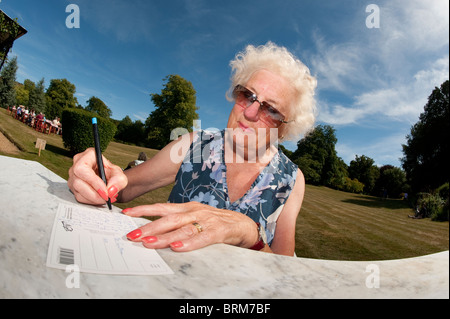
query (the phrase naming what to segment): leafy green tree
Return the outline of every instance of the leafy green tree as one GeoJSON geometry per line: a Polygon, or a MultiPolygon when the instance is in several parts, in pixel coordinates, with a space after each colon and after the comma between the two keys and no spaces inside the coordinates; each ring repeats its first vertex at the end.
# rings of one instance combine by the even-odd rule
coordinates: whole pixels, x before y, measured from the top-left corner
{"type": "Polygon", "coordinates": [[[288,149],[281,144],[278,145],[278,146],[281,150],[288,158],[292,160],[293,156],[293,151],[288,150],[288,149]]]}
{"type": "Polygon", "coordinates": [[[117,132],[114,138],[127,143],[132,143],[138,145],[145,145],[145,127],[143,123],[139,120],[133,122],[129,116],[127,116],[121,120],[117,126],[117,132]]]}
{"type": "Polygon", "coordinates": [[[100,116],[105,118],[109,118],[112,116],[112,112],[106,104],[100,99],[94,96],[93,96],[86,102],[88,103],[85,109],[88,111],[96,113],[100,116]]]}
{"type": "Polygon", "coordinates": [[[25,87],[25,86],[19,83],[17,84],[16,84],[14,88],[16,93],[16,103],[19,105],[23,105],[28,106],[29,100],[29,92],[25,87]]]}
{"type": "Polygon", "coordinates": [[[330,180],[330,184],[329,186],[335,189],[344,190],[345,192],[344,186],[348,184],[348,167],[346,163],[339,157],[338,157],[336,161],[333,162],[332,170],[332,174],[330,180]]]}
{"type": "Polygon", "coordinates": [[[318,125],[315,129],[308,134],[301,140],[297,143],[297,150],[293,153],[292,157],[304,174],[307,183],[335,187],[339,181],[343,182],[343,179],[346,175],[346,165],[337,155],[335,148],[337,141],[334,127],[327,125],[318,125]]]}
{"type": "Polygon", "coordinates": [[[0,70],[3,68],[4,64],[7,60],[7,55],[19,33],[23,32],[24,30],[18,23],[18,18],[10,19],[4,12],[0,10],[0,70]]]}
{"type": "Polygon", "coordinates": [[[25,89],[29,92],[30,92],[35,88],[35,84],[32,80],[28,79],[25,79],[23,85],[25,89]]]}
{"type": "Polygon", "coordinates": [[[364,191],[366,194],[370,194],[373,192],[375,185],[380,173],[378,167],[374,165],[374,160],[364,155],[360,156],[356,155],[355,160],[351,161],[348,169],[349,177],[352,179],[356,179],[360,182],[364,184],[364,191]]]}
{"type": "Polygon", "coordinates": [[[41,84],[37,90],[36,85],[33,81],[29,79],[25,79],[23,84],[18,83],[15,87],[16,93],[16,104],[21,105],[27,106],[30,110],[35,109],[36,112],[36,105],[39,98],[36,96],[41,93],[44,97],[39,100],[42,100],[42,107],[39,107],[37,111],[40,112],[44,112],[46,104],[45,94],[44,79],[42,79],[42,86],[41,84]]]}
{"type": "Polygon", "coordinates": [[[45,91],[44,78],[42,78],[35,86],[33,82],[33,87],[30,87],[29,92],[29,109],[34,109],[37,113],[41,112],[45,113],[46,109],[46,100],[45,91]]]}
{"type": "Polygon", "coordinates": [[[320,185],[322,180],[321,175],[322,170],[323,166],[318,160],[314,159],[312,155],[306,154],[297,159],[295,162],[299,167],[304,175],[306,183],[316,185],[320,185]]]}
{"type": "Polygon", "coordinates": [[[13,57],[3,68],[0,74],[0,106],[6,108],[9,106],[12,106],[16,104],[16,92],[14,88],[16,81],[16,73],[18,68],[17,63],[17,57],[13,57]]]}
{"type": "Polygon", "coordinates": [[[407,179],[414,193],[421,191],[430,191],[449,181],[450,170],[449,166],[450,160],[449,146],[450,134],[449,97],[449,82],[447,79],[439,88],[435,88],[429,97],[427,103],[424,108],[424,112],[420,114],[419,121],[411,127],[410,134],[406,136],[407,141],[406,145],[402,145],[404,157],[402,159],[402,166],[406,173],[407,179]]]}
{"type": "Polygon", "coordinates": [[[386,165],[379,168],[380,174],[377,180],[373,193],[377,195],[381,195],[384,188],[386,190],[388,195],[393,198],[399,197],[401,193],[407,192],[409,191],[409,187],[406,182],[406,175],[404,171],[400,168],[390,165],[386,165]]]}
{"type": "Polygon", "coordinates": [[[77,99],[74,95],[76,91],[75,85],[70,82],[66,79],[52,79],[46,93],[47,101],[47,107],[45,111],[46,117],[50,119],[57,117],[61,117],[62,112],[64,109],[77,107],[78,103],[77,99]]]}
{"type": "Polygon", "coordinates": [[[114,138],[124,142],[126,142],[128,137],[127,134],[129,133],[127,133],[129,129],[132,125],[133,123],[130,117],[127,115],[119,122],[117,126],[117,130],[116,134],[114,138]]]}
{"type": "Polygon", "coordinates": [[[170,134],[173,129],[178,128],[184,128],[192,132],[193,120],[198,119],[196,100],[196,92],[191,82],[188,81],[178,75],[169,75],[163,80],[166,82],[160,94],[151,94],[151,99],[155,106],[155,110],[148,117],[145,124],[145,128],[148,140],[148,146],[153,148],[160,149],[170,142],[170,134]]]}

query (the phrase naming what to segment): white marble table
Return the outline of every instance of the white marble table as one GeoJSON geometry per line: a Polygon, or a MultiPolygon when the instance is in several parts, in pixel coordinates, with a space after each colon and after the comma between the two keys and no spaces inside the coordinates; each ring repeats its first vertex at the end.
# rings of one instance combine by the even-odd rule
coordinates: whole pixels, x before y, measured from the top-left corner
{"type": "Polygon", "coordinates": [[[54,217],[59,203],[76,203],[64,180],[47,169],[39,163],[0,156],[0,298],[176,298],[209,299],[338,298],[449,298],[449,251],[432,255],[400,260],[364,262],[331,261],[279,256],[223,245],[216,245],[190,253],[175,253],[168,249],[157,251],[174,271],[174,275],[154,276],[118,276],[81,273],[79,279],[79,288],[70,288],[66,284],[69,274],[64,271],[46,267],[46,258],[54,217]]]}

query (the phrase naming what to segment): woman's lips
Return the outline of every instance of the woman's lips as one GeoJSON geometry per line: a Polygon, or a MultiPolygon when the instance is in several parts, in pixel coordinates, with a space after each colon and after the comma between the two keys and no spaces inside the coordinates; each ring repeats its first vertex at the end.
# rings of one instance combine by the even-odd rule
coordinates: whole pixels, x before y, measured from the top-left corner
{"type": "Polygon", "coordinates": [[[252,132],[255,131],[251,128],[242,123],[243,122],[238,121],[238,124],[241,129],[245,132],[252,132]]]}

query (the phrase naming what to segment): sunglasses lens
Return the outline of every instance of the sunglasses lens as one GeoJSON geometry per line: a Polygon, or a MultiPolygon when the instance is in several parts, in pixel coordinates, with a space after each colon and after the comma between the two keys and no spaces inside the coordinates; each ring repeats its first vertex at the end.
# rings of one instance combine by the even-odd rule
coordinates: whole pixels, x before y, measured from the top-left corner
{"type": "Polygon", "coordinates": [[[233,96],[238,104],[245,108],[249,107],[252,104],[256,101],[260,104],[260,112],[259,112],[261,120],[270,126],[278,127],[282,124],[284,120],[284,116],[277,110],[269,104],[265,102],[260,103],[257,99],[256,95],[252,92],[241,85],[237,85],[233,92],[233,96]]]}
{"type": "Polygon", "coordinates": [[[250,106],[255,100],[254,95],[252,92],[245,88],[241,86],[237,86],[233,93],[233,95],[239,105],[246,107],[250,106]]]}
{"type": "Polygon", "coordinates": [[[264,102],[263,103],[260,109],[261,109],[261,114],[263,118],[264,121],[272,126],[273,126],[277,127],[281,125],[284,120],[284,116],[277,110],[268,104],[264,102]]]}

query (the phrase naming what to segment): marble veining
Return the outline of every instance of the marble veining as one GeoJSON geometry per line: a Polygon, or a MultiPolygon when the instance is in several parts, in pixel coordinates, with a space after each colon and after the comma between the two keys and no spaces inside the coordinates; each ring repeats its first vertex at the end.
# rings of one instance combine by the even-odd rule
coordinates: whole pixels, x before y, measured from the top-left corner
{"type": "MultiPolygon", "coordinates": [[[[406,259],[382,261],[334,261],[278,256],[225,245],[215,245],[189,253],[175,253],[168,249],[157,250],[159,254],[174,271],[174,275],[154,276],[116,276],[81,273],[79,278],[80,288],[68,288],[66,281],[70,274],[62,270],[47,268],[45,264],[54,217],[59,203],[77,204],[64,180],[36,162],[0,156],[1,175],[0,182],[0,298],[221,298],[225,299],[284,298],[449,298],[449,251],[431,255],[406,259]],[[379,287],[370,288],[367,282],[372,273],[366,269],[375,266],[379,273],[379,287]]],[[[121,210],[114,207],[115,212],[121,210]]]]}

